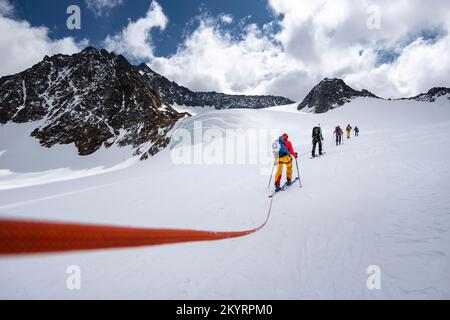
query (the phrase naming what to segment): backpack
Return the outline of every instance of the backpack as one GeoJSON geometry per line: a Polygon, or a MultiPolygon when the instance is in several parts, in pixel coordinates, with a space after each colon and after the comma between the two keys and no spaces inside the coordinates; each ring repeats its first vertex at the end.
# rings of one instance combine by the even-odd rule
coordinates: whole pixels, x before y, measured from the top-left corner
{"type": "Polygon", "coordinates": [[[313,130],[313,137],[319,137],[321,132],[320,127],[314,127],[313,130]]]}
{"type": "Polygon", "coordinates": [[[279,138],[273,142],[272,147],[272,151],[275,159],[277,159],[284,156],[289,154],[289,150],[287,148],[285,144],[285,140],[281,137],[279,138]]]}
{"type": "Polygon", "coordinates": [[[279,157],[280,152],[281,148],[280,146],[279,139],[275,140],[272,144],[272,152],[275,159],[278,159],[279,157]]]}
{"type": "Polygon", "coordinates": [[[339,136],[342,134],[342,131],[340,127],[336,127],[335,129],[335,133],[338,137],[339,136]]]}

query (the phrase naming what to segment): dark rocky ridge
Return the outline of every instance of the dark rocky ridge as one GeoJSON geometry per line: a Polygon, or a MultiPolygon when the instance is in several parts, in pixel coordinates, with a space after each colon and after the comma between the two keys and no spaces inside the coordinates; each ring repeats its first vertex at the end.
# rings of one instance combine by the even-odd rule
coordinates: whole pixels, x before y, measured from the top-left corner
{"type": "Polygon", "coordinates": [[[426,102],[435,102],[437,98],[441,97],[442,96],[449,95],[448,99],[450,100],[450,88],[442,87],[435,87],[431,89],[426,93],[423,93],[416,96],[408,99],[409,100],[421,101],[426,102]]]}
{"type": "Polygon", "coordinates": [[[0,78],[0,124],[5,124],[9,122],[22,123],[38,121],[39,126],[30,134],[38,139],[43,146],[48,147],[58,144],[75,144],[80,155],[90,155],[103,146],[108,147],[114,144],[121,146],[131,145],[135,150],[135,154],[144,158],[155,154],[169,143],[168,132],[178,120],[185,116],[168,107],[163,108],[158,94],[149,87],[132,65],[122,56],[90,47],[73,56],[59,55],[48,57],[31,68],[15,75],[0,78]]]}
{"type": "Polygon", "coordinates": [[[307,111],[314,113],[324,113],[328,111],[339,107],[357,97],[363,97],[378,98],[377,96],[366,90],[358,91],[351,88],[341,79],[330,79],[326,78],[314,87],[300,104],[297,109],[307,111]]]}
{"type": "Polygon", "coordinates": [[[136,68],[152,88],[158,92],[163,102],[167,105],[172,105],[176,104],[194,107],[202,107],[211,106],[217,109],[232,109],[236,108],[255,109],[260,109],[280,105],[293,104],[294,102],[287,98],[275,96],[257,96],[235,95],[230,95],[214,92],[194,92],[169,80],[163,76],[155,72],[144,63],[136,67],[136,68]]]}

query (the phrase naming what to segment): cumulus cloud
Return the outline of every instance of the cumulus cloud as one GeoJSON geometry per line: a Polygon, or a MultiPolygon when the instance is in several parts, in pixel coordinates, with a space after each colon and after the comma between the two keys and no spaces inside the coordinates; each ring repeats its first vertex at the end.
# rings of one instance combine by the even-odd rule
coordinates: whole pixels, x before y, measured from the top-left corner
{"type": "Polygon", "coordinates": [[[151,67],[172,79],[196,90],[204,91],[217,90],[224,92],[238,92],[243,93],[256,88],[265,79],[269,79],[279,76],[279,73],[290,70],[280,59],[280,48],[262,34],[260,29],[253,25],[248,25],[240,40],[236,41],[231,34],[219,28],[215,19],[206,18],[201,20],[199,26],[186,40],[173,57],[156,57],[150,63],[151,67]]]}
{"type": "Polygon", "coordinates": [[[86,0],[86,4],[88,9],[92,10],[96,16],[101,16],[106,14],[106,15],[114,8],[118,6],[123,4],[123,0],[86,0]]]}
{"type": "Polygon", "coordinates": [[[419,93],[424,92],[433,87],[442,86],[449,86],[450,82],[450,37],[446,36],[436,41],[432,41],[421,38],[418,39],[401,50],[397,59],[393,62],[374,67],[376,57],[376,53],[372,52],[367,52],[367,59],[372,63],[367,63],[366,67],[359,68],[348,74],[344,79],[358,88],[364,86],[368,87],[375,92],[386,97],[405,97],[417,95],[419,93]]]}
{"type": "Polygon", "coordinates": [[[141,18],[136,21],[130,21],[128,25],[120,32],[114,35],[107,37],[104,41],[104,45],[106,49],[121,54],[126,54],[128,58],[137,59],[153,59],[153,45],[151,39],[151,33],[152,29],[157,28],[164,30],[168,22],[168,19],[165,15],[161,6],[155,1],[153,1],[145,17],[141,18]]]}
{"type": "Polygon", "coordinates": [[[278,94],[299,100],[303,98],[311,87],[325,77],[341,77],[357,89],[366,88],[381,96],[388,97],[398,97],[415,95],[437,85],[449,85],[449,60],[450,2],[442,0],[421,1],[324,0],[310,1],[268,0],[268,5],[276,18],[271,23],[260,27],[250,24],[246,25],[240,37],[234,37],[226,28],[220,27],[225,24],[222,15],[217,18],[201,16],[198,28],[188,35],[175,54],[169,57],[153,57],[149,62],[150,67],[176,81],[195,90],[212,90],[233,93],[278,94]],[[378,13],[380,28],[368,28],[368,20],[378,13]]]}
{"type": "Polygon", "coordinates": [[[45,27],[33,27],[26,21],[15,20],[12,15],[14,8],[11,3],[5,0],[0,0],[0,30],[3,30],[0,34],[0,54],[2,61],[0,65],[0,76],[18,73],[42,60],[45,55],[51,55],[59,53],[70,54],[74,53],[78,51],[87,44],[86,42],[78,43],[70,37],[54,40],[49,37],[49,30],[45,27]]]}
{"type": "MultiPolygon", "coordinates": [[[[234,23],[234,17],[225,13],[215,17],[202,13],[198,18],[194,28],[189,30],[173,55],[165,57],[155,56],[152,35],[154,29],[165,30],[168,20],[162,7],[154,0],[145,16],[135,21],[131,21],[118,33],[107,36],[103,43],[106,49],[125,55],[133,60],[147,62],[150,67],[171,79],[194,90],[246,94],[272,94],[285,96],[297,100],[302,100],[312,86],[325,77],[340,77],[357,89],[365,88],[382,97],[396,97],[413,96],[434,86],[450,86],[450,2],[443,0],[423,1],[419,0],[401,1],[379,0],[321,0],[311,1],[267,0],[268,7],[273,13],[273,21],[264,25],[251,24],[249,19],[242,19],[234,23]],[[375,13],[375,19],[380,18],[379,28],[368,28],[368,22],[375,13]]],[[[31,26],[28,22],[14,19],[14,8],[8,0],[0,0],[0,51],[2,58],[0,75],[18,72],[41,60],[43,56],[58,53],[72,53],[80,50],[85,44],[76,42],[73,38],[51,39],[47,28],[31,26]]],[[[85,0],[100,11],[120,4],[124,0],[85,0]]]]}

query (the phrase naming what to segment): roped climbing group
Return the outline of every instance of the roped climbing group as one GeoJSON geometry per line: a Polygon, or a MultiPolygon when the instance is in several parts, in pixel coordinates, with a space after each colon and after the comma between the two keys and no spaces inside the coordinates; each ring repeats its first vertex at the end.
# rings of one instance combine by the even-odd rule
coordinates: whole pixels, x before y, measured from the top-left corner
{"type": "MultiPolygon", "coordinates": [[[[286,186],[291,186],[293,179],[293,158],[297,159],[299,154],[295,151],[287,133],[285,133],[279,137],[277,142],[274,143],[275,147],[273,149],[277,167],[275,178],[275,191],[278,192],[282,190],[281,183],[284,165],[286,168],[286,186]]],[[[312,150],[311,154],[312,158],[316,158],[316,150],[318,146],[319,156],[323,156],[323,140],[324,142],[321,126],[320,124],[312,129],[312,150]]],[[[343,138],[344,132],[338,124],[333,131],[333,138],[335,137],[337,147],[343,143],[343,138]]],[[[355,137],[358,137],[360,130],[356,125],[354,129],[350,124],[346,127],[347,139],[350,139],[352,130],[354,131],[355,137]]]]}

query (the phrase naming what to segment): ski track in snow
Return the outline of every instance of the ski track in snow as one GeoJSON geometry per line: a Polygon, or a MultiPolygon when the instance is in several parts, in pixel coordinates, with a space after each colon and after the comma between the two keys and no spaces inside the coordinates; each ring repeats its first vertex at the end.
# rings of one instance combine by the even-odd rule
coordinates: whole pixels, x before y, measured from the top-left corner
{"type": "MultiPolygon", "coordinates": [[[[303,185],[301,190],[293,187],[275,197],[271,217],[267,226],[256,234],[240,239],[145,248],[41,256],[0,258],[0,298],[44,298],[83,299],[147,298],[164,299],[326,299],[331,298],[386,299],[450,298],[450,161],[450,107],[446,105],[402,101],[390,102],[358,99],[323,116],[293,112],[294,105],[261,110],[233,110],[200,112],[180,125],[194,131],[194,121],[203,120],[206,127],[224,130],[232,128],[271,128],[289,132],[297,152],[302,154],[310,150],[310,129],[320,121],[324,131],[326,156],[311,161],[307,155],[299,161],[303,185]],[[331,132],[336,123],[343,126],[350,122],[361,127],[361,137],[346,140],[344,146],[334,147],[331,132]],[[66,290],[66,267],[79,264],[82,271],[82,291],[66,290]],[[366,288],[367,267],[371,265],[380,265],[382,289],[373,291],[366,288]]],[[[173,165],[168,149],[149,160],[120,170],[83,178],[40,185],[25,184],[16,189],[6,189],[0,193],[0,216],[26,218],[133,226],[232,231],[252,228],[263,223],[269,204],[267,186],[268,176],[262,175],[261,165],[173,165]]],[[[0,174],[0,181],[7,185],[18,177],[0,174]]]]}

